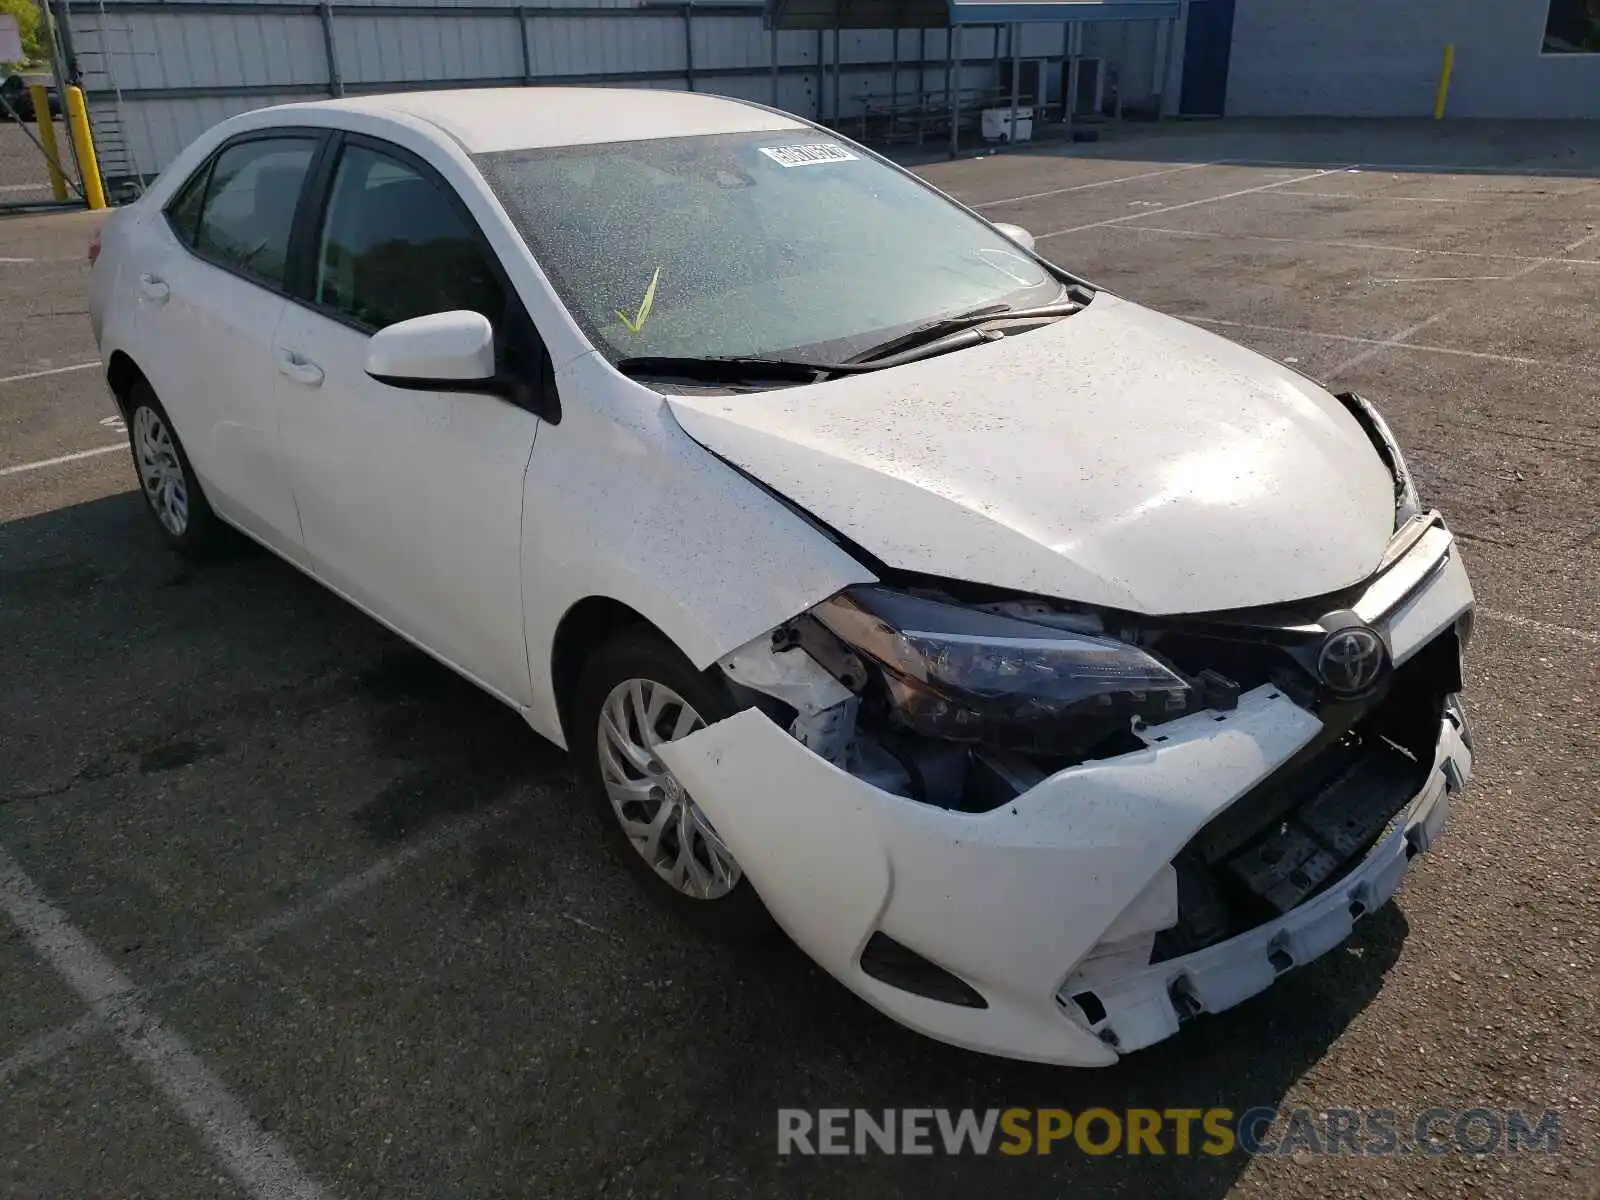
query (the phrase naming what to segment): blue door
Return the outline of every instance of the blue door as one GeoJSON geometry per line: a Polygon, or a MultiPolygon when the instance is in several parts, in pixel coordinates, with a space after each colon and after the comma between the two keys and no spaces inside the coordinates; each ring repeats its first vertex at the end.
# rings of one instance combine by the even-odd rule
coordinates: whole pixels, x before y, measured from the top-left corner
{"type": "Polygon", "coordinates": [[[1224,114],[1228,71],[1236,0],[1192,0],[1189,6],[1179,111],[1182,115],[1219,116],[1224,114]]]}

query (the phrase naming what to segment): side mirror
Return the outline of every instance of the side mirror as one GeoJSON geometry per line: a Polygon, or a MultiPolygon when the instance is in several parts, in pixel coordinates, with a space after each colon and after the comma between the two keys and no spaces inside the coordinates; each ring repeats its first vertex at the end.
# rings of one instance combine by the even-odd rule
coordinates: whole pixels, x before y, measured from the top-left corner
{"type": "Polygon", "coordinates": [[[1033,235],[1023,227],[1009,223],[995,223],[995,228],[1004,236],[1027,251],[1033,251],[1035,247],[1035,240],[1033,235]]]}
{"type": "Polygon", "coordinates": [[[501,382],[497,379],[493,326],[481,313],[462,310],[427,315],[389,325],[370,336],[364,368],[374,380],[397,387],[432,391],[500,391],[501,382]]]}

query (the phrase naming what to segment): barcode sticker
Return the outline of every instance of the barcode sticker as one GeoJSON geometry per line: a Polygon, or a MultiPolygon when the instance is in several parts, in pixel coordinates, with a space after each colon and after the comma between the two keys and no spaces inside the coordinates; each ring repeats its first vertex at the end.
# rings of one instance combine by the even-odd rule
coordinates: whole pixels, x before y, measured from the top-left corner
{"type": "Polygon", "coordinates": [[[791,145],[776,147],[760,147],[760,152],[784,167],[794,167],[851,161],[856,161],[859,157],[836,144],[791,145]]]}

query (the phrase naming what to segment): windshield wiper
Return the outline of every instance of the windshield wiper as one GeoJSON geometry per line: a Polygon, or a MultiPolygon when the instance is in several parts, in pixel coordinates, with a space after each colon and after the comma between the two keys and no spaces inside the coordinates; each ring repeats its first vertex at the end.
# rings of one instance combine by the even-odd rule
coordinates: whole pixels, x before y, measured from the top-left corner
{"type": "Polygon", "coordinates": [[[1002,335],[996,331],[977,328],[992,322],[1061,318],[1078,312],[1084,305],[1075,301],[1060,301],[1047,305],[1018,309],[1002,304],[992,304],[928,322],[869,349],[846,362],[821,362],[777,358],[726,356],[642,356],[622,358],[614,364],[619,373],[636,378],[685,378],[700,382],[731,384],[764,380],[804,383],[821,382],[833,376],[877,371],[994,340],[1002,335]]]}
{"type": "Polygon", "coordinates": [[[834,374],[853,373],[875,369],[875,365],[830,363],[774,358],[730,356],[639,356],[620,359],[614,365],[619,372],[630,377],[681,377],[701,382],[736,383],[757,380],[775,380],[807,383],[820,381],[834,374]]]}
{"type": "MultiPolygon", "coordinates": [[[[1058,301],[1051,304],[1019,309],[1003,304],[992,304],[943,317],[916,327],[856,355],[849,364],[853,366],[868,365],[918,347],[935,343],[951,335],[995,321],[1007,321],[1064,317],[1077,313],[1084,305],[1075,301],[1058,301]]],[[[964,347],[964,342],[950,349],[964,347]]]]}

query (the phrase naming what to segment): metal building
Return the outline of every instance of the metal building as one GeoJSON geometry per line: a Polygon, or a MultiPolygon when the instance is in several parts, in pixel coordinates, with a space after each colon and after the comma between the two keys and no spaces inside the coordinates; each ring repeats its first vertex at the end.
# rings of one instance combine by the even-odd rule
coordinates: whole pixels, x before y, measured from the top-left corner
{"type": "Polygon", "coordinates": [[[1600,117],[1600,0],[925,0],[411,0],[52,0],[67,73],[82,79],[108,181],[149,179],[209,124],[248,108],[292,100],[425,87],[593,83],[714,91],[771,103],[875,141],[944,141],[954,128],[971,137],[981,108],[1019,102],[1063,114],[1142,110],[1156,116],[1430,116],[1439,98],[1446,46],[1454,48],[1447,115],[1466,117],[1600,117]]]}
{"type": "Polygon", "coordinates": [[[1181,0],[827,0],[828,9],[792,7],[784,0],[594,0],[586,4],[484,0],[53,0],[68,73],[82,78],[107,181],[150,178],[206,127],[241,110],[293,100],[430,87],[587,83],[703,90],[766,102],[876,140],[927,140],[938,146],[948,133],[953,97],[964,129],[976,121],[978,108],[1018,93],[1024,103],[1083,113],[1116,107],[1160,109],[1174,68],[1173,31],[1181,0]],[[1077,98],[1069,103],[1062,89],[1076,82],[1077,98]]]}
{"type": "Polygon", "coordinates": [[[1439,98],[1447,47],[1453,47],[1446,115],[1453,117],[1600,117],[1600,0],[1320,0],[1315,4],[1286,0],[1185,0],[1178,35],[1182,43],[1178,111],[1183,114],[1240,117],[1431,117],[1439,98]]]}

